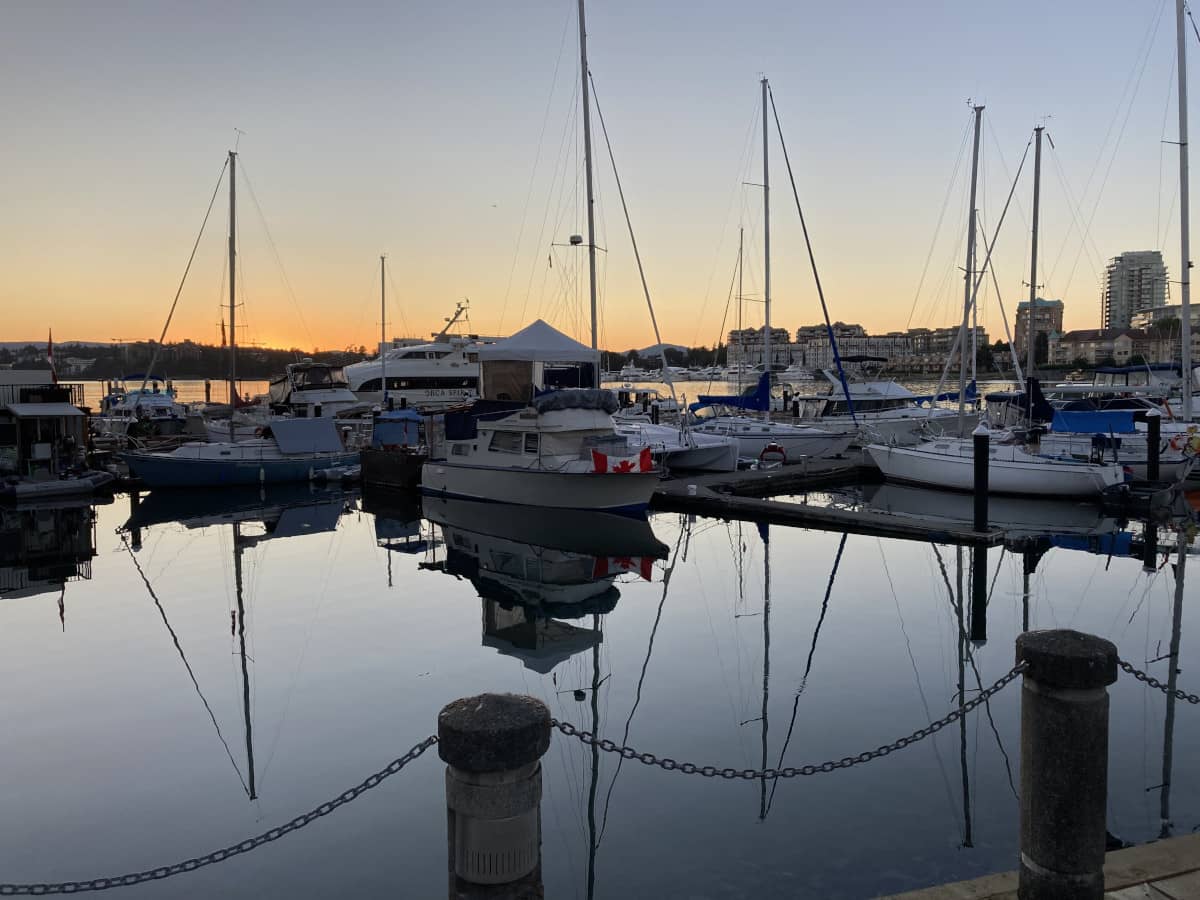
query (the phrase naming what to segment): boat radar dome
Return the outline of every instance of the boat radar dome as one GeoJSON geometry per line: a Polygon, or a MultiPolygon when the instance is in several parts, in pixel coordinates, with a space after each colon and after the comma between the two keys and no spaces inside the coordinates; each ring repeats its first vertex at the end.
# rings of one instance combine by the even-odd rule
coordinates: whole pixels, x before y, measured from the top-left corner
{"type": "Polygon", "coordinates": [[[583,239],[582,235],[576,234],[572,234],[569,238],[569,243],[573,246],[577,246],[583,244],[583,239]]]}

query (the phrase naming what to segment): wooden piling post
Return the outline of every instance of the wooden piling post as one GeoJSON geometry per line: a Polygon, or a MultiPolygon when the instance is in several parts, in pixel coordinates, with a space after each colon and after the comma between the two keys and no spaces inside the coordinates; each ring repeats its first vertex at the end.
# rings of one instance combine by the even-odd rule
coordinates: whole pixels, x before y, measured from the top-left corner
{"type": "Polygon", "coordinates": [[[1117,678],[1117,650],[1110,641],[1067,629],[1025,632],[1016,638],[1016,658],[1028,665],[1023,677],[1021,715],[1020,864],[1018,897],[1025,900],[1101,900],[1104,893],[1103,867],[1106,845],[1107,778],[1109,701],[1107,689],[1117,678]]]}
{"type": "Polygon", "coordinates": [[[988,501],[990,445],[990,432],[985,422],[981,421],[973,431],[974,489],[974,531],[983,532],[988,529],[988,501]]]}
{"type": "Polygon", "coordinates": [[[1161,426],[1161,414],[1156,410],[1149,410],[1145,416],[1147,427],[1147,481],[1154,482],[1160,479],[1161,426]]]}
{"type": "Polygon", "coordinates": [[[446,762],[446,796],[448,816],[449,897],[453,900],[540,900],[544,895],[541,873],[541,759],[550,745],[551,719],[548,708],[536,698],[507,694],[485,694],[459,700],[445,706],[438,717],[439,756],[446,762]]]}

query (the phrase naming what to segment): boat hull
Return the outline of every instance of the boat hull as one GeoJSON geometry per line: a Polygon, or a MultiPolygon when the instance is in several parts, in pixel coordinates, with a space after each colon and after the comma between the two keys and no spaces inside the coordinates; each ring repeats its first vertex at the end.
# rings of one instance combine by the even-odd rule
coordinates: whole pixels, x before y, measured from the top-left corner
{"type": "MultiPolygon", "coordinates": [[[[1013,448],[994,448],[989,464],[989,493],[1017,495],[1070,497],[1094,497],[1125,480],[1121,467],[1043,459],[1013,448]],[[1002,450],[1006,451],[1004,458],[997,454],[1002,450]]],[[[911,448],[872,444],[865,449],[887,480],[958,491],[974,491],[974,462],[970,440],[935,442],[911,448]],[[950,448],[955,452],[939,452],[928,448],[940,444],[950,448]]]]}
{"type": "Polygon", "coordinates": [[[133,474],[150,487],[209,487],[309,481],[315,471],[354,465],[359,461],[359,452],[346,452],[293,457],[225,460],[211,460],[191,458],[174,458],[169,454],[141,453],[127,453],[122,455],[133,474]]]}
{"type": "Polygon", "coordinates": [[[421,472],[421,492],[426,495],[561,509],[584,509],[637,515],[646,509],[661,477],[661,472],[597,473],[569,473],[542,469],[502,468],[462,465],[443,460],[425,462],[421,472]]]}

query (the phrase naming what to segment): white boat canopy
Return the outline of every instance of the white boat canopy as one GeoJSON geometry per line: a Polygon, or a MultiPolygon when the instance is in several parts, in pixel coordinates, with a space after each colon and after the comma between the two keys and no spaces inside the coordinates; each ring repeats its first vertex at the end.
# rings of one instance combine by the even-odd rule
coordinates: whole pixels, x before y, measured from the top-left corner
{"type": "Polygon", "coordinates": [[[543,320],[539,319],[507,338],[490,345],[481,346],[478,351],[480,361],[523,361],[557,363],[599,363],[599,353],[553,328],[543,320]]]}

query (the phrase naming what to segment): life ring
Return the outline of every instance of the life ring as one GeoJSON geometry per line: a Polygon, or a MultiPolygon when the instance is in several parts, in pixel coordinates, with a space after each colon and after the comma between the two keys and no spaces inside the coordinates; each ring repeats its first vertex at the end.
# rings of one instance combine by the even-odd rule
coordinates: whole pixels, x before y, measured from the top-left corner
{"type": "Polygon", "coordinates": [[[787,455],[784,447],[773,441],[765,445],[761,451],[758,458],[760,464],[766,462],[768,456],[777,456],[781,464],[787,464],[787,455]]]}

